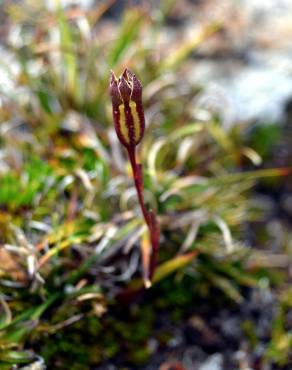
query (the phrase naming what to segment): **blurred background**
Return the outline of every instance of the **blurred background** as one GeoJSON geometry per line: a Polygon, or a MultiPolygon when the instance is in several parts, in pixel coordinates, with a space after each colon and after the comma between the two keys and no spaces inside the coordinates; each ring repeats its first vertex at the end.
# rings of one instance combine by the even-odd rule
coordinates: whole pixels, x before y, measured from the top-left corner
{"type": "Polygon", "coordinates": [[[289,370],[292,366],[292,291],[291,287],[292,221],[292,65],[292,2],[288,0],[163,0],[159,1],[85,0],[1,0],[0,8],[0,369],[143,370],[289,370]],[[146,290],[141,279],[144,261],[151,247],[148,233],[138,206],[130,166],[113,128],[111,105],[108,89],[110,69],[118,75],[127,67],[135,72],[142,84],[146,123],[145,135],[137,151],[143,167],[146,204],[156,211],[161,228],[159,256],[152,287],[146,290]]]}

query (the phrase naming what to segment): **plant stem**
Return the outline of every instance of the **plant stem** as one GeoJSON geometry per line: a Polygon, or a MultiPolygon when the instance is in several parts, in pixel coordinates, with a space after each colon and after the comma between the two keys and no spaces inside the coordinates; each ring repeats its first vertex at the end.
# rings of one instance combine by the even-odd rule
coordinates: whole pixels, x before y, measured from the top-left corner
{"type": "Polygon", "coordinates": [[[151,228],[150,223],[150,219],[149,214],[145,206],[143,190],[143,180],[141,170],[138,164],[137,165],[135,147],[131,147],[129,148],[128,149],[128,153],[132,169],[132,172],[134,177],[134,181],[137,193],[140,206],[143,216],[148,227],[149,228],[151,228]]]}
{"type": "Polygon", "coordinates": [[[160,232],[158,223],[155,214],[152,210],[148,211],[145,206],[144,196],[143,189],[143,176],[141,168],[141,165],[137,164],[135,146],[127,148],[132,170],[139,203],[143,216],[148,228],[150,236],[152,248],[149,270],[149,280],[151,281],[155,270],[157,258],[158,247],[160,232]]]}

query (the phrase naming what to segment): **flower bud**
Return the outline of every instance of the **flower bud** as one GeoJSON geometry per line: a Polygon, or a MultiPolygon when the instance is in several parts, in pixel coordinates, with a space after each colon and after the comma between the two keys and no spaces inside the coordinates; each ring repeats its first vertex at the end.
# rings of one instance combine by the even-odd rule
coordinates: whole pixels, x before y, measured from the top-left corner
{"type": "Polygon", "coordinates": [[[110,88],[110,93],[112,100],[113,114],[113,118],[117,135],[121,143],[128,148],[136,146],[142,139],[145,127],[145,121],[142,100],[142,86],[140,82],[132,72],[127,69],[125,69],[121,76],[117,79],[114,73],[111,71],[110,88]]]}

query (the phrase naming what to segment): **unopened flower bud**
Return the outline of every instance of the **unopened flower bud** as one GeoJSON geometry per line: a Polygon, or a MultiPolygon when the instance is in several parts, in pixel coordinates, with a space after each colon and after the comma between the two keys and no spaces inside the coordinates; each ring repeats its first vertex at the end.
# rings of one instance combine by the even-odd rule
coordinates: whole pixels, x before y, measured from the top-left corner
{"type": "Polygon", "coordinates": [[[140,142],[143,136],[145,127],[145,121],[142,100],[142,86],[140,82],[132,72],[126,69],[118,79],[113,72],[111,73],[110,86],[110,93],[112,100],[113,114],[113,118],[117,135],[121,143],[127,148],[134,147],[140,142]]]}

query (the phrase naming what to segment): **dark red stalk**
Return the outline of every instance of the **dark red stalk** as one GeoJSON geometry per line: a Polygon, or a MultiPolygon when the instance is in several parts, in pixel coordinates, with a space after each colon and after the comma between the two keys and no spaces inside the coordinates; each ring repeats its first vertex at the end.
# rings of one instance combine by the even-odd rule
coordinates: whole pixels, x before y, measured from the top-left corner
{"type": "Polygon", "coordinates": [[[151,281],[155,270],[157,259],[158,245],[159,241],[160,231],[156,218],[155,214],[152,210],[148,211],[145,206],[144,196],[143,189],[143,176],[141,168],[141,165],[138,164],[136,158],[136,152],[135,147],[129,147],[127,149],[132,169],[134,179],[134,183],[136,188],[139,203],[141,210],[149,231],[151,242],[152,248],[152,252],[150,262],[149,280],[151,281]]]}
{"type": "Polygon", "coordinates": [[[136,159],[136,152],[135,147],[129,147],[127,148],[129,159],[131,164],[134,181],[137,193],[140,206],[143,216],[148,227],[150,227],[150,221],[148,212],[146,209],[144,200],[143,187],[143,177],[141,169],[141,165],[138,165],[136,159]]]}

